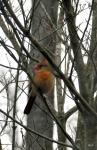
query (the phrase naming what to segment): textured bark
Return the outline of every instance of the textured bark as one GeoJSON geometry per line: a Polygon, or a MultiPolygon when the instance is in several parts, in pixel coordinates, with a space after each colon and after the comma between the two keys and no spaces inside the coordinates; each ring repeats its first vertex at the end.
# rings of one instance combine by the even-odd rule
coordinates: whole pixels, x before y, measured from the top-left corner
{"type": "MultiPolygon", "coordinates": [[[[89,87],[91,95],[90,96],[90,100],[89,102],[90,104],[95,110],[97,113],[97,107],[96,102],[97,104],[97,99],[95,98],[94,100],[94,94],[96,90],[97,92],[97,76],[96,78],[97,74],[96,72],[97,66],[96,68],[97,62],[97,45],[96,47],[97,43],[97,1],[94,1],[93,9],[92,24],[91,42],[90,45],[90,59],[88,59],[88,63],[87,65],[91,67],[89,74],[89,87]]],[[[97,123],[96,119],[94,119],[91,115],[86,117],[88,118],[86,119],[85,120],[85,129],[86,133],[85,144],[85,150],[93,150],[97,149],[97,123]]]]}
{"type": "Polygon", "coordinates": [[[97,148],[97,133],[96,135],[97,131],[96,123],[97,123],[96,121],[92,119],[92,116],[91,119],[93,123],[93,124],[89,124],[91,123],[89,121],[88,124],[86,122],[85,127],[86,134],[85,143],[85,150],[96,150],[97,148]],[[94,123],[95,123],[96,124],[94,124],[94,123]]]}
{"type": "Polygon", "coordinates": [[[80,113],[79,113],[78,117],[77,126],[76,139],[75,141],[77,145],[80,149],[80,150],[84,150],[85,140],[85,128],[83,119],[80,113]]]}

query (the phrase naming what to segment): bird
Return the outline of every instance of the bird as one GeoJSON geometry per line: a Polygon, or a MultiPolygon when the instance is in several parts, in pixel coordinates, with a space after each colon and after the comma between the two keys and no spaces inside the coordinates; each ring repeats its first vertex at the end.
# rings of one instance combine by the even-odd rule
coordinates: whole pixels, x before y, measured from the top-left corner
{"type": "MultiPolygon", "coordinates": [[[[35,84],[38,90],[41,90],[39,91],[43,93],[41,94],[46,94],[50,92],[54,85],[54,75],[53,75],[51,67],[48,62],[47,59],[42,59],[40,62],[35,65],[34,64],[33,71],[34,69],[33,81],[35,84]]],[[[26,106],[24,110],[24,114],[27,114],[27,116],[30,112],[37,96],[37,92],[33,84],[32,83],[30,96],[29,98],[26,106]]]]}

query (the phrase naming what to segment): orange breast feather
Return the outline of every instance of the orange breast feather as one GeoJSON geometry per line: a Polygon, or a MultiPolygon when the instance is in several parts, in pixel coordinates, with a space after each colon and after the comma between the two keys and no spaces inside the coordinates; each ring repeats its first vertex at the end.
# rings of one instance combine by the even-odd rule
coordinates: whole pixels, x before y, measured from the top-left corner
{"type": "Polygon", "coordinates": [[[54,81],[53,77],[54,78],[52,73],[48,71],[42,71],[44,70],[37,72],[37,74],[35,76],[34,80],[38,88],[40,88],[43,93],[45,93],[49,92],[52,87],[53,87],[53,79],[54,81]]]}

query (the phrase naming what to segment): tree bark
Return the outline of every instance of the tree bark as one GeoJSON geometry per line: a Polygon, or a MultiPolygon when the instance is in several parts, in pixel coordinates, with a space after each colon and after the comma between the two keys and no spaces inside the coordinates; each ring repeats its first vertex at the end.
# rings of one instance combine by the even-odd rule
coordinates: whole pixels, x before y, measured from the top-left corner
{"type": "MultiPolygon", "coordinates": [[[[53,30],[45,13],[42,6],[44,6],[45,9],[50,17],[51,17],[52,21],[56,27],[57,21],[57,8],[58,4],[57,0],[54,1],[52,0],[47,1],[43,0],[40,1],[36,0],[32,0],[32,33],[39,41],[44,46],[49,49],[52,54],[52,58],[54,59],[54,55],[56,47],[56,36],[55,34],[51,34],[53,30]]],[[[38,98],[34,101],[37,105],[34,104],[31,112],[28,116],[27,121],[27,126],[51,138],[53,137],[53,120],[49,117],[47,109],[42,101],[37,97],[38,98]],[[46,111],[47,113],[43,112],[46,111]]],[[[26,145],[26,149],[29,150],[41,150],[43,149],[48,150],[52,150],[52,143],[47,141],[46,140],[31,134],[27,133],[26,139],[27,139],[26,145]]],[[[31,54],[34,58],[35,56],[37,60],[41,59],[42,56],[32,47],[31,48],[31,54]]],[[[48,98],[51,104],[53,105],[54,96],[53,94],[53,90],[52,93],[49,94],[48,98]]],[[[31,62],[31,66],[33,63],[34,62],[31,62]]]]}

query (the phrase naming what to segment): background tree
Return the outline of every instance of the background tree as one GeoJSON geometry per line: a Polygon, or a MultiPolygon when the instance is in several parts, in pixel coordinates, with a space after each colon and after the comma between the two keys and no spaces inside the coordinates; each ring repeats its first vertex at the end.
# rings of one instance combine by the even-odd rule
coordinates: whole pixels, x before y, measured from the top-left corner
{"type": "MultiPolygon", "coordinates": [[[[8,134],[12,143],[12,150],[20,148],[29,150],[54,149],[51,144],[57,143],[56,149],[65,150],[65,149],[84,150],[93,150],[97,149],[97,144],[96,123],[97,117],[96,110],[97,112],[96,79],[96,56],[97,52],[96,47],[96,13],[97,1],[93,0],[82,4],[79,0],[57,1],[40,1],[32,0],[28,8],[26,7],[30,1],[17,0],[14,5],[13,1],[0,0],[0,9],[1,13],[0,18],[0,25],[2,33],[0,39],[1,49],[5,50],[8,56],[9,66],[0,65],[7,68],[8,73],[4,72],[1,76],[1,97],[4,93],[6,102],[4,104],[6,110],[4,113],[3,108],[0,110],[1,114],[4,118],[4,123],[1,122],[1,135],[8,131],[8,134]],[[39,96],[36,101],[29,116],[27,118],[27,126],[24,125],[25,121],[25,117],[23,114],[25,100],[29,95],[29,91],[27,92],[29,88],[29,80],[35,85],[33,81],[33,70],[32,65],[44,57],[46,58],[54,71],[55,78],[56,78],[54,91],[46,98],[39,90],[37,91],[39,96]],[[85,20],[80,21],[82,13],[87,10],[89,11],[88,17],[84,16],[85,20]],[[74,114],[78,109],[78,118],[75,119],[74,114]],[[57,128],[53,135],[53,128],[55,124],[57,128]],[[58,140],[54,140],[52,135],[58,137],[58,140]],[[14,67],[11,63],[13,57],[14,63],[14,67]],[[75,122],[70,121],[71,116],[75,122]],[[7,119],[11,119],[12,123],[7,119]],[[22,140],[20,142],[17,137],[22,140]],[[15,87],[12,88],[12,83],[15,87]],[[85,28],[82,28],[83,24],[85,28]],[[24,134],[26,129],[26,135],[24,134]],[[21,126],[21,129],[18,127],[21,126]]],[[[2,143],[2,136],[1,138],[1,145],[2,143]]]]}

